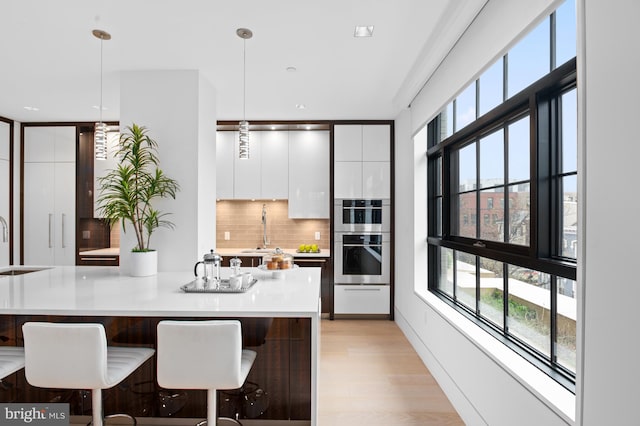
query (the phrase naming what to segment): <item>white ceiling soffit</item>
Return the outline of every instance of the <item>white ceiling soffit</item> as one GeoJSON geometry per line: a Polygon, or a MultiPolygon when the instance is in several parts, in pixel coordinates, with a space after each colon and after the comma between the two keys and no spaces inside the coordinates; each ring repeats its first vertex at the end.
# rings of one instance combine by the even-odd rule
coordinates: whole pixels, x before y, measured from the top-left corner
{"type": "Polygon", "coordinates": [[[218,120],[234,120],[242,117],[242,40],[236,36],[236,28],[245,27],[254,31],[254,37],[246,42],[246,119],[255,120],[393,119],[407,105],[468,25],[484,2],[479,0],[246,0],[240,1],[204,0],[3,0],[0,18],[0,53],[4,59],[0,71],[0,115],[19,121],[94,121],[99,118],[100,88],[100,42],[90,32],[97,28],[109,32],[113,39],[103,42],[104,56],[104,121],[114,121],[120,118],[120,71],[151,70],[196,70],[216,88],[218,120]],[[373,37],[353,38],[356,25],[375,25],[373,37]],[[306,104],[305,110],[296,109],[296,104],[306,104]],[[29,111],[24,107],[36,107],[38,111],[29,111]],[[296,67],[296,72],[287,71],[288,67],[296,67]]]}
{"type": "Polygon", "coordinates": [[[447,6],[437,21],[437,27],[430,32],[430,36],[423,46],[414,64],[394,98],[394,105],[400,110],[409,107],[414,99],[454,46],[489,0],[460,0],[448,2],[447,6]]]}

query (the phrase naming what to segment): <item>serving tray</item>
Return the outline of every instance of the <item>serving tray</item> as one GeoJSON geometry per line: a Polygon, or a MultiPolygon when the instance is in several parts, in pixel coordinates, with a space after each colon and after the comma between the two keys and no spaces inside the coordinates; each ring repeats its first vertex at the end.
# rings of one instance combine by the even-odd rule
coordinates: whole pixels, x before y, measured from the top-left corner
{"type": "Polygon", "coordinates": [[[258,280],[254,278],[247,287],[242,287],[238,289],[234,289],[230,288],[229,281],[228,279],[221,279],[220,286],[216,288],[217,287],[210,287],[206,286],[200,287],[197,286],[197,281],[199,280],[194,280],[180,287],[181,290],[186,293],[243,293],[249,290],[258,280]]]}

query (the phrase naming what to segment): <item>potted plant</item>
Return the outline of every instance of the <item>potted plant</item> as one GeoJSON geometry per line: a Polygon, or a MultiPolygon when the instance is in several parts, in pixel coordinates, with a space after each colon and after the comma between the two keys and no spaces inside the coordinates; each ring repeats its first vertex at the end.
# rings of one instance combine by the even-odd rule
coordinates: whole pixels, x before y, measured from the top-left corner
{"type": "Polygon", "coordinates": [[[159,160],[157,156],[157,142],[149,137],[147,128],[133,123],[120,136],[117,154],[119,161],[117,168],[108,171],[106,175],[98,179],[101,193],[97,203],[100,213],[113,225],[121,221],[124,232],[129,224],[134,230],[138,244],[132,250],[131,276],[147,276],[157,274],[157,251],[150,249],[150,238],[155,229],[159,227],[174,228],[174,224],[166,219],[167,213],[163,213],[153,207],[152,203],[155,199],[169,197],[175,198],[179,188],[177,181],[166,176],[159,167],[159,160]]]}

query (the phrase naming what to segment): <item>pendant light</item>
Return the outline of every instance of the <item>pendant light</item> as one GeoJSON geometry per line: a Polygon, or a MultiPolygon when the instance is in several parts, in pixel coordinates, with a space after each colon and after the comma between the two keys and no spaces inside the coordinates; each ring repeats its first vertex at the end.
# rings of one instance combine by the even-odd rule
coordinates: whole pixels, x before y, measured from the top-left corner
{"type": "Polygon", "coordinates": [[[251,30],[244,28],[240,28],[236,30],[236,34],[243,39],[243,118],[239,125],[239,159],[249,159],[250,154],[249,149],[249,124],[246,120],[246,40],[252,38],[253,34],[251,30]]]}
{"type": "Polygon", "coordinates": [[[105,31],[97,29],[93,29],[92,33],[95,37],[100,39],[100,103],[99,107],[100,111],[100,118],[99,122],[95,123],[94,136],[94,143],[95,159],[100,160],[107,160],[107,125],[102,121],[103,99],[103,40],[111,40],[111,35],[105,31]]]}

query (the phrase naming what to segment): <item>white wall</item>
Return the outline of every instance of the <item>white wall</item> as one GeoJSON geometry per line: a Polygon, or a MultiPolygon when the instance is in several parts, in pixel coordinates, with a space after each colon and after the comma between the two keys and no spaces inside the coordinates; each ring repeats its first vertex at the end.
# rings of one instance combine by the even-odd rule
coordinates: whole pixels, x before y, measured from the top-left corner
{"type": "Polygon", "coordinates": [[[396,222],[396,291],[395,308],[396,320],[466,423],[472,425],[564,425],[572,423],[575,400],[570,393],[551,383],[547,394],[541,391],[551,380],[538,379],[542,374],[517,355],[512,365],[505,364],[504,359],[515,357],[507,348],[492,354],[485,349],[496,341],[482,331],[472,339],[473,329],[464,327],[468,322],[449,310],[450,319],[442,314],[448,309],[434,297],[422,299],[414,291],[415,282],[426,288],[426,161],[425,156],[426,140],[422,139],[415,143],[410,136],[432,118],[462,89],[498,57],[507,51],[512,45],[559,5],[562,1],[538,0],[513,2],[512,0],[491,0],[413,102],[410,111],[403,112],[396,118],[396,181],[396,217],[403,219],[396,222]],[[520,375],[513,372],[519,369],[540,381],[531,385],[523,384],[520,375]]]}
{"type": "Polygon", "coordinates": [[[640,3],[636,0],[584,0],[586,21],[585,60],[586,69],[580,75],[586,83],[586,125],[584,158],[586,165],[586,229],[583,266],[585,292],[583,400],[583,424],[592,426],[608,424],[624,425],[639,424],[638,403],[638,384],[640,380],[640,340],[638,336],[640,289],[638,278],[638,233],[635,220],[640,213],[640,199],[637,195],[639,145],[636,121],[640,115],[638,80],[640,57],[638,53],[640,3]]]}
{"type": "Polygon", "coordinates": [[[216,197],[216,118],[216,93],[214,87],[200,75],[199,81],[198,136],[198,163],[197,167],[198,177],[197,207],[198,211],[198,236],[197,252],[200,257],[212,249],[216,250],[216,207],[215,203],[216,197]]]}
{"type": "MultiPolygon", "coordinates": [[[[185,271],[203,256],[204,251],[215,247],[215,131],[216,127],[215,104],[215,91],[200,75],[198,71],[126,71],[121,74],[121,110],[120,122],[121,130],[133,123],[146,126],[151,137],[158,142],[160,166],[167,175],[177,180],[181,187],[176,199],[162,199],[156,205],[162,211],[171,213],[170,219],[175,225],[175,230],[160,228],[151,237],[151,247],[158,250],[158,271],[185,271]]],[[[127,274],[129,263],[127,255],[135,243],[134,234],[121,234],[121,270],[127,274]]]]}

